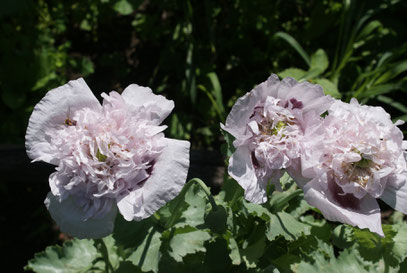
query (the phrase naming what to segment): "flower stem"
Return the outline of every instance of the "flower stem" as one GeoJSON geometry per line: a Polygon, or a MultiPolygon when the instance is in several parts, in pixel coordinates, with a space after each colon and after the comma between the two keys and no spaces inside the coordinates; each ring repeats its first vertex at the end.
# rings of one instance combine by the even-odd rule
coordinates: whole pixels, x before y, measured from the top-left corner
{"type": "Polygon", "coordinates": [[[216,203],[209,189],[206,185],[201,179],[197,178],[194,178],[187,182],[181,191],[176,201],[174,211],[171,216],[171,217],[167,223],[166,227],[168,228],[172,226],[176,220],[178,210],[181,208],[182,202],[186,193],[189,189],[194,183],[198,184],[208,197],[209,200],[211,204],[213,210],[216,211],[218,208],[216,203]]]}
{"type": "Polygon", "coordinates": [[[99,244],[99,249],[102,255],[103,259],[105,263],[105,272],[109,273],[110,272],[114,272],[113,266],[111,264],[109,260],[109,255],[108,250],[103,240],[104,239],[95,239],[95,242],[98,246],[99,244]]]}
{"type": "Polygon", "coordinates": [[[201,179],[197,178],[193,178],[187,183],[192,184],[192,182],[196,182],[203,190],[206,194],[211,204],[213,210],[215,211],[219,208],[218,207],[209,189],[206,185],[201,179]]]}
{"type": "Polygon", "coordinates": [[[230,203],[230,207],[233,209],[234,204],[237,202],[238,198],[242,195],[243,191],[243,190],[240,186],[238,187],[237,187],[235,191],[231,201],[230,203]]]}

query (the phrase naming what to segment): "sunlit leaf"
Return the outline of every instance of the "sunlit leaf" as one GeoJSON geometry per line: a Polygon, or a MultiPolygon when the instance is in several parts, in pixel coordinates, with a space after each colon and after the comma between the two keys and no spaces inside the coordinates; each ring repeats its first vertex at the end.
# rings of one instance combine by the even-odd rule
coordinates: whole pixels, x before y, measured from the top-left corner
{"type": "Polygon", "coordinates": [[[279,236],[283,236],[287,241],[292,241],[298,238],[303,235],[309,235],[311,228],[309,225],[302,223],[297,220],[291,215],[284,212],[278,212],[277,214],[273,214],[268,225],[266,234],[268,239],[272,241],[279,236]]]}
{"type": "Polygon", "coordinates": [[[119,250],[114,239],[112,235],[107,236],[102,239],[99,239],[95,241],[95,245],[97,248],[98,252],[102,254],[103,260],[99,261],[101,269],[102,268],[116,269],[119,267],[119,263],[123,260],[119,255],[119,250]]]}
{"type": "Polygon", "coordinates": [[[321,85],[322,89],[323,87],[324,92],[326,95],[330,95],[335,98],[341,98],[341,94],[340,94],[338,89],[336,85],[332,82],[327,79],[323,78],[321,78],[313,80],[314,83],[321,85]]]}
{"type": "MultiPolygon", "coordinates": [[[[332,247],[331,250],[325,243],[325,251],[316,251],[312,253],[313,263],[304,261],[301,262],[297,265],[291,267],[296,272],[312,273],[316,272],[331,273],[356,272],[360,273],[366,272],[370,272],[369,268],[370,264],[362,260],[354,249],[347,249],[341,252],[338,258],[335,258],[332,247]]],[[[372,270],[375,267],[371,267],[372,270]]]]}
{"type": "Polygon", "coordinates": [[[206,252],[206,248],[204,247],[204,243],[211,238],[210,234],[204,230],[199,230],[195,228],[191,227],[184,227],[182,228],[177,228],[173,234],[173,237],[171,238],[169,243],[171,250],[169,254],[178,262],[182,262],[183,258],[187,255],[199,252],[206,252]]]}
{"type": "Polygon", "coordinates": [[[228,249],[230,250],[229,257],[231,258],[232,264],[237,265],[239,265],[241,262],[241,257],[239,247],[235,239],[231,233],[229,232],[231,231],[227,231],[224,236],[224,237],[228,243],[228,249]]]}
{"type": "Polygon", "coordinates": [[[289,68],[277,73],[280,78],[291,77],[298,81],[302,79],[303,79],[303,77],[306,73],[306,71],[298,68],[289,68]]]}
{"type": "Polygon", "coordinates": [[[309,79],[313,79],[318,76],[322,74],[328,67],[329,63],[328,57],[324,50],[322,49],[318,49],[311,57],[310,67],[306,74],[302,76],[304,77],[302,78],[309,79]]]}
{"type": "Polygon", "coordinates": [[[129,1],[125,0],[119,0],[114,6],[114,10],[123,15],[128,15],[132,13],[133,11],[133,7],[131,3],[129,1]]]}
{"type": "Polygon", "coordinates": [[[353,235],[353,228],[346,225],[339,225],[333,230],[332,235],[332,241],[334,245],[342,249],[348,248],[354,244],[353,235]]]}
{"type": "Polygon", "coordinates": [[[274,191],[269,200],[270,210],[273,214],[280,211],[284,209],[283,208],[289,205],[289,201],[298,196],[302,193],[302,189],[295,189],[293,188],[288,190],[280,192],[274,191]]]}
{"type": "Polygon", "coordinates": [[[151,227],[144,236],[145,236],[141,242],[135,245],[135,248],[131,254],[127,259],[129,261],[141,268],[143,272],[153,271],[154,272],[158,272],[158,265],[160,260],[161,252],[160,254],[161,238],[162,234],[155,227],[151,227]]]}
{"type": "Polygon", "coordinates": [[[94,245],[94,241],[86,239],[78,240],[80,239],[74,239],[63,244],[63,246],[50,246],[46,248],[44,252],[37,253],[34,258],[28,261],[28,265],[24,269],[29,269],[35,272],[48,273],[53,273],[57,272],[66,273],[88,272],[93,266],[96,259],[101,257],[94,245]]]}

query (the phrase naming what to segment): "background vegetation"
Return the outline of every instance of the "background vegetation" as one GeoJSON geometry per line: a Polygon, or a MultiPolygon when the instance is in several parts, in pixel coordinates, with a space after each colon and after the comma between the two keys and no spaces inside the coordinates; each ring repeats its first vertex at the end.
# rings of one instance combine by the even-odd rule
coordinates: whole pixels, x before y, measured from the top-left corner
{"type": "MultiPolygon", "coordinates": [[[[219,150],[223,141],[219,128],[236,99],[273,73],[277,73],[282,77],[291,76],[299,80],[308,80],[322,85],[327,93],[347,101],[354,96],[364,103],[384,106],[394,119],[407,120],[407,22],[405,18],[407,2],[399,0],[374,0],[370,1],[310,0],[271,1],[265,0],[205,0],[89,0],[85,1],[31,0],[2,0],[0,13],[0,145],[23,144],[28,119],[34,106],[47,91],[82,76],[98,98],[101,92],[120,91],[131,83],[147,86],[175,101],[176,107],[167,122],[169,128],[165,133],[171,137],[190,140],[194,148],[201,148],[219,150]]],[[[34,225],[27,232],[32,238],[48,229],[43,227],[33,233],[34,225]]],[[[9,195],[11,185],[0,187],[2,195],[9,195]]],[[[23,265],[32,255],[26,253],[21,257],[23,265]]],[[[11,225],[4,216],[0,225],[11,225]]]]}
{"type": "Polygon", "coordinates": [[[1,108],[0,117],[1,143],[22,143],[28,119],[33,107],[47,91],[78,77],[84,77],[96,94],[113,90],[120,91],[131,83],[149,86],[157,93],[163,94],[176,102],[176,109],[168,121],[170,137],[190,139],[195,147],[219,148],[220,138],[219,125],[237,98],[265,79],[272,73],[320,83],[329,94],[348,100],[353,96],[366,103],[384,105],[394,116],[406,120],[407,109],[405,105],[407,58],[407,24],[404,17],[407,7],[406,1],[343,1],[335,0],[313,1],[297,0],[285,1],[247,0],[225,1],[165,0],[161,1],[123,0],[60,1],[56,0],[3,0],[0,12],[0,74],[1,108]]]}

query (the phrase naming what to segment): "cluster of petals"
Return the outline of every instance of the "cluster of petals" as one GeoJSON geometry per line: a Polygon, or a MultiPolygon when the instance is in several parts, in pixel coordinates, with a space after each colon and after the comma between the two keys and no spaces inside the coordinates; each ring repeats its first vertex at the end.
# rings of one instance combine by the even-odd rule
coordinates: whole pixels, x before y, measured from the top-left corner
{"type": "Polygon", "coordinates": [[[242,187],[245,191],[245,198],[249,201],[256,203],[263,203],[267,200],[266,191],[269,180],[279,186],[279,179],[285,171],[294,177],[301,179],[301,152],[303,148],[304,135],[309,130],[316,127],[321,121],[321,114],[325,112],[334,101],[331,97],[325,96],[321,87],[307,82],[298,82],[291,78],[286,78],[280,81],[277,75],[273,74],[265,81],[237,100],[226,120],[225,125],[221,124],[221,127],[235,137],[233,144],[237,148],[229,160],[229,173],[242,187]]]}
{"type": "Polygon", "coordinates": [[[398,127],[402,122],[392,123],[390,116],[383,108],[361,105],[353,98],[349,104],[324,95],[322,87],[306,82],[297,82],[291,78],[286,78],[280,81],[276,75],[271,75],[267,81],[262,83],[236,101],[222,128],[235,137],[233,144],[236,149],[230,158],[228,173],[245,189],[245,198],[251,202],[262,203],[267,200],[266,190],[268,183],[272,182],[279,186],[279,179],[285,170],[304,191],[304,198],[310,204],[318,208],[327,219],[368,229],[382,236],[380,208],[376,199],[379,198],[395,209],[407,214],[407,169],[406,156],[407,142],[403,140],[403,135],[398,127]]]}
{"type": "Polygon", "coordinates": [[[299,183],[304,190],[304,197],[310,204],[318,208],[327,219],[337,221],[364,228],[383,236],[381,221],[380,209],[376,199],[380,198],[394,208],[407,214],[407,170],[405,150],[407,146],[402,133],[397,126],[402,122],[393,124],[389,114],[385,112],[383,108],[363,105],[362,106],[353,98],[350,103],[345,103],[338,100],[330,108],[327,115],[319,127],[306,133],[305,139],[307,140],[301,159],[302,175],[308,179],[308,183],[299,183]]]}
{"type": "Polygon", "coordinates": [[[57,166],[56,171],[48,178],[51,190],[47,196],[45,203],[53,218],[60,227],[62,231],[79,238],[91,237],[96,238],[105,236],[112,232],[118,210],[126,220],[141,220],[149,216],[179,193],[185,183],[189,164],[189,142],[165,138],[162,132],[166,127],[160,125],[173,109],[174,102],[152,93],[151,89],[133,84],[126,88],[121,95],[113,91],[108,94],[103,93],[103,105],[99,103],[82,78],[48,92],[44,98],[36,105],[30,118],[26,136],[26,146],[29,157],[35,161],[43,161],[57,166]]]}

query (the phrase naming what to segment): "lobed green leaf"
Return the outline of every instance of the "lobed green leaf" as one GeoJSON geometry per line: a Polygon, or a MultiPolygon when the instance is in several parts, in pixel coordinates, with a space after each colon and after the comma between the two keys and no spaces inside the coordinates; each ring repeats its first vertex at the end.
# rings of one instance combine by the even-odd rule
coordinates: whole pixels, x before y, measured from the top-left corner
{"type": "Polygon", "coordinates": [[[101,257],[96,248],[93,240],[83,239],[74,239],[65,243],[64,243],[62,247],[57,245],[48,247],[42,252],[35,254],[34,258],[28,261],[28,265],[24,269],[40,273],[53,273],[58,272],[62,273],[87,272],[94,267],[95,260],[101,257]]]}

